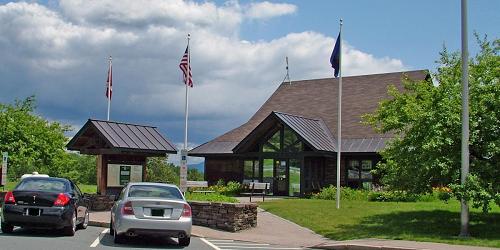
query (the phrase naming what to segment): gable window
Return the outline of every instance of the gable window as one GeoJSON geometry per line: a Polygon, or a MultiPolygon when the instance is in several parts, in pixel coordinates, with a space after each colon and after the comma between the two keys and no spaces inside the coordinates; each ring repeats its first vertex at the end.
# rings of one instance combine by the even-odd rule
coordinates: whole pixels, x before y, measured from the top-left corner
{"type": "Polygon", "coordinates": [[[262,148],[262,152],[284,152],[293,153],[297,152],[304,151],[304,145],[294,131],[287,127],[284,127],[277,131],[263,144],[262,148]]]}

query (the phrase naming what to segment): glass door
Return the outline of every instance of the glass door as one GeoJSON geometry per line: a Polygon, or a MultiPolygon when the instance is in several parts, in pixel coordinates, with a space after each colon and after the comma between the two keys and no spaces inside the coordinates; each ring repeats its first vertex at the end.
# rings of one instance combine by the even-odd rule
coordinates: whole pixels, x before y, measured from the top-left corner
{"type": "Polygon", "coordinates": [[[263,170],[262,175],[263,173],[263,182],[266,183],[270,183],[269,194],[273,194],[274,181],[274,177],[273,164],[274,160],[272,159],[263,159],[263,170]]]}
{"type": "Polygon", "coordinates": [[[274,181],[274,195],[288,196],[289,195],[288,190],[289,186],[288,173],[288,165],[287,160],[283,160],[275,159],[274,164],[275,162],[274,169],[275,176],[274,181]]]}

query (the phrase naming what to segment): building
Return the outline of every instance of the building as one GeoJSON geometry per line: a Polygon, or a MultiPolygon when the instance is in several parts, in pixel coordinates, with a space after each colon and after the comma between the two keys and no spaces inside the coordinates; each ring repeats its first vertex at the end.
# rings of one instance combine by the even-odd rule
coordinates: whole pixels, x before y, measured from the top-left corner
{"type": "MultiPolygon", "coordinates": [[[[245,124],[191,150],[189,155],[205,157],[205,178],[211,184],[220,179],[227,181],[232,180],[242,182],[251,181],[270,182],[272,187],[271,191],[274,195],[297,196],[316,191],[325,186],[336,183],[338,79],[329,78],[325,79],[306,80],[282,83],[272,95],[254,115],[245,124]]],[[[424,70],[345,77],[343,76],[341,170],[341,185],[352,187],[371,187],[372,182],[378,181],[369,173],[381,158],[378,153],[393,135],[376,133],[371,127],[362,123],[362,115],[373,112],[381,100],[388,98],[387,91],[389,85],[394,85],[401,90],[404,79],[419,80],[429,79],[429,73],[424,70]]]]}

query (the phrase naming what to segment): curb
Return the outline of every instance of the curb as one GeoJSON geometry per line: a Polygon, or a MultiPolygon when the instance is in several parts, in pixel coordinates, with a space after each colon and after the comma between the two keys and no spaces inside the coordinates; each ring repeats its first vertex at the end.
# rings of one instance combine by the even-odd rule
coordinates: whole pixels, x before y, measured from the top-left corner
{"type": "Polygon", "coordinates": [[[372,245],[356,244],[339,244],[337,245],[319,245],[311,247],[309,248],[322,249],[345,250],[413,250],[424,249],[422,248],[412,248],[406,247],[386,246],[376,246],[372,245]]]}
{"type": "Polygon", "coordinates": [[[108,228],[110,225],[110,223],[106,222],[93,221],[89,221],[89,225],[88,223],[89,226],[102,227],[108,228]]]}

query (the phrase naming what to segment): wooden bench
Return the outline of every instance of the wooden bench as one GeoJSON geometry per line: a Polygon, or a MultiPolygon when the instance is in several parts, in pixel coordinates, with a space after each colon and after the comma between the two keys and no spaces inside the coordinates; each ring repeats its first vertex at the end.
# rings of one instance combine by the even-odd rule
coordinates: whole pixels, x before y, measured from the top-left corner
{"type": "MultiPolygon", "coordinates": [[[[208,182],[206,181],[187,181],[186,185],[188,189],[189,188],[207,188],[208,186],[208,182]]],[[[190,191],[193,193],[203,193],[205,194],[210,193],[214,193],[214,191],[210,190],[196,190],[194,191],[190,191]]]]}
{"type": "Polygon", "coordinates": [[[254,182],[250,182],[249,184],[248,182],[248,187],[251,192],[249,193],[241,193],[244,194],[249,194],[250,196],[250,202],[252,202],[252,198],[254,194],[262,194],[262,201],[264,202],[266,194],[270,188],[270,183],[264,183],[254,182]],[[255,191],[261,191],[256,193],[255,191]]]}

